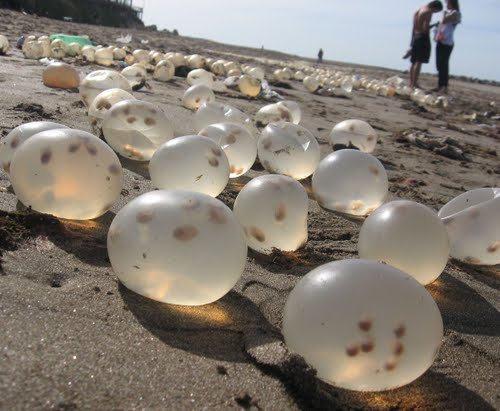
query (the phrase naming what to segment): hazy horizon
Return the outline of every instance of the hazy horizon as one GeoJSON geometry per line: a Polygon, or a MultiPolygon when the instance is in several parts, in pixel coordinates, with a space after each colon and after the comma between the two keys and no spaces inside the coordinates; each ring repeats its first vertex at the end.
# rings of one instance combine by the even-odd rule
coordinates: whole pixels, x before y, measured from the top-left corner
{"type": "MultiPolygon", "coordinates": [[[[324,49],[324,59],[342,62],[384,67],[399,70],[408,70],[409,62],[401,58],[409,44],[413,12],[427,1],[413,0],[404,2],[384,0],[377,1],[363,0],[356,2],[311,0],[307,2],[276,0],[272,2],[261,0],[240,4],[227,0],[216,0],[209,2],[198,0],[184,0],[181,6],[169,7],[169,3],[159,0],[135,0],[136,5],[145,3],[143,20],[146,25],[156,24],[159,29],[178,30],[180,35],[207,39],[228,44],[274,50],[309,58],[315,58],[320,47],[324,49]]],[[[500,26],[497,21],[500,11],[500,1],[496,0],[460,1],[464,21],[456,28],[455,45],[450,62],[450,74],[500,81],[500,57],[497,51],[500,43],[500,26]]],[[[423,72],[436,73],[434,49],[430,62],[424,66],[423,72]]],[[[432,20],[437,21],[441,14],[436,14],[432,20]]]]}

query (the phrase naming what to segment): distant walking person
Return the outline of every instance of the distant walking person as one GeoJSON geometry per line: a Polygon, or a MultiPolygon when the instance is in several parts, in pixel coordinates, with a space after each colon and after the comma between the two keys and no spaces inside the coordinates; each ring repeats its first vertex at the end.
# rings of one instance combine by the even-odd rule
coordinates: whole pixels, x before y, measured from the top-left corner
{"type": "Polygon", "coordinates": [[[432,1],[426,5],[418,9],[414,16],[413,23],[411,47],[411,62],[412,64],[410,70],[410,88],[419,88],[418,81],[422,64],[429,62],[431,52],[430,29],[430,25],[432,14],[437,13],[443,10],[443,6],[441,1],[432,1]]]}
{"type": "Polygon", "coordinates": [[[322,63],[323,61],[323,55],[324,53],[321,47],[320,49],[317,56],[318,57],[317,62],[318,63],[322,63]]]}
{"type": "Polygon", "coordinates": [[[448,90],[449,74],[449,61],[454,45],[454,32],[456,27],[461,21],[461,14],[458,0],[447,0],[447,10],[444,11],[443,16],[438,26],[435,39],[437,43],[436,50],[436,62],[439,80],[438,81],[438,88],[434,90],[447,95],[448,90]]]}

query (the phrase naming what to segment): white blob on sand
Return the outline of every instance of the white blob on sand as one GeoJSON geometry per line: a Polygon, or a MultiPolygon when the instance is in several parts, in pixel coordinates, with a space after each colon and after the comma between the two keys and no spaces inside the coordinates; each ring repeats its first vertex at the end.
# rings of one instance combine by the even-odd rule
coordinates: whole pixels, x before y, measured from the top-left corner
{"type": "Polygon", "coordinates": [[[156,152],[152,158],[149,167],[152,183],[158,188],[171,190],[175,189],[199,192],[215,197],[223,191],[229,181],[229,162],[221,147],[211,139],[203,136],[184,136],[173,139],[162,145],[156,152]]]}
{"type": "Polygon", "coordinates": [[[26,206],[38,211],[69,219],[90,219],[98,217],[107,212],[119,197],[122,187],[123,170],[117,156],[107,144],[92,134],[80,130],[64,129],[53,129],[36,134],[24,142],[13,154],[11,165],[11,181],[18,199],[26,206]]]}
{"type": "Polygon", "coordinates": [[[259,160],[265,169],[271,173],[282,174],[287,175],[298,180],[304,179],[314,173],[320,161],[320,149],[316,139],[310,131],[298,125],[287,122],[276,122],[268,125],[262,132],[257,144],[259,160]]]}
{"type": "Polygon", "coordinates": [[[138,100],[127,100],[114,104],[106,114],[104,118],[102,130],[106,140],[112,148],[123,156],[135,160],[142,161],[146,161],[150,160],[157,148],[165,142],[173,138],[173,131],[169,121],[159,107],[151,103],[138,100]]]}
{"type": "Polygon", "coordinates": [[[375,131],[367,122],[360,120],[353,119],[351,120],[346,120],[339,123],[334,127],[329,137],[329,141],[335,151],[338,146],[346,146],[343,148],[355,148],[367,153],[371,153],[375,148],[377,141],[377,135],[375,131]]]}
{"type": "Polygon", "coordinates": [[[361,228],[358,243],[359,256],[363,259],[380,261],[399,269],[411,275],[423,285],[429,284],[439,277],[446,265],[449,257],[450,249],[448,235],[444,224],[435,212],[426,206],[412,201],[401,200],[391,202],[383,205],[376,210],[366,219],[361,228]]]}
{"type": "Polygon", "coordinates": [[[380,161],[371,155],[357,150],[346,149],[335,152],[329,155],[322,160],[313,176],[312,183],[312,189],[319,204],[323,207],[330,210],[360,216],[368,215],[381,205],[388,192],[388,180],[386,171],[380,161]]]}
{"type": "Polygon", "coordinates": [[[213,302],[224,296],[238,281],[246,265],[247,247],[245,235],[240,225],[228,207],[218,200],[204,194],[185,191],[171,191],[161,190],[144,194],[133,200],[119,211],[112,223],[108,235],[108,253],[113,268],[120,281],[128,288],[146,297],[166,303],[184,305],[201,305],[213,302]]]}
{"type": "Polygon", "coordinates": [[[316,369],[319,378],[337,387],[361,391],[382,391],[396,388],[412,382],[420,376],[432,365],[440,347],[443,336],[443,323],[438,307],[427,290],[409,275],[382,263],[363,260],[344,260],[326,264],[315,269],[302,278],[290,294],[284,308],[283,331],[286,344],[316,369]]]}
{"type": "Polygon", "coordinates": [[[491,265],[500,264],[500,188],[481,188],[466,192],[451,200],[437,213],[445,225],[450,238],[451,246],[451,256],[455,258],[471,264],[491,265]]]}
{"type": "Polygon", "coordinates": [[[307,226],[308,206],[309,202],[307,193],[303,186],[293,178],[280,175],[265,175],[253,179],[243,187],[236,199],[234,205],[234,213],[244,228],[247,235],[249,247],[256,251],[266,254],[270,254],[274,248],[284,251],[295,251],[306,243],[308,236],[307,226]]]}

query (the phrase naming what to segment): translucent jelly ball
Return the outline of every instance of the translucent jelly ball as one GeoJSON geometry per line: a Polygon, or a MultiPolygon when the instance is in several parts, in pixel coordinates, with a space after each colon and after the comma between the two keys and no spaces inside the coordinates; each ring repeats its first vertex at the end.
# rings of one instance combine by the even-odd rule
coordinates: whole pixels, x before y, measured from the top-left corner
{"type": "Polygon", "coordinates": [[[346,120],[339,123],[335,126],[329,136],[329,140],[334,150],[338,147],[354,147],[364,152],[370,153],[374,150],[377,142],[377,135],[373,128],[366,122],[361,120],[352,119],[350,120],[346,120]]]}
{"type": "Polygon", "coordinates": [[[390,266],[377,262],[362,260],[345,260],[325,264],[313,270],[300,280],[289,296],[284,309],[283,330],[285,341],[289,348],[304,357],[307,362],[317,370],[317,376],[326,382],[341,388],[362,391],[382,391],[396,388],[410,383],[419,377],[432,365],[440,347],[443,336],[443,324],[439,309],[427,290],[410,276],[390,266]]]}
{"type": "Polygon", "coordinates": [[[426,206],[410,201],[402,200],[388,203],[383,205],[376,210],[364,221],[359,235],[358,246],[359,256],[363,259],[381,261],[409,274],[423,285],[429,284],[438,278],[446,266],[449,257],[450,247],[447,231],[444,224],[435,212],[426,206]]]}
{"type": "Polygon", "coordinates": [[[211,139],[215,142],[224,150],[229,162],[230,178],[234,178],[242,175],[248,171],[254,163],[257,155],[257,147],[255,138],[251,135],[247,129],[240,125],[232,123],[217,123],[209,126],[200,131],[199,135],[207,137],[211,139]]]}
{"type": "Polygon", "coordinates": [[[268,125],[263,131],[257,143],[258,153],[259,160],[265,169],[271,173],[284,174],[299,180],[306,178],[314,173],[320,160],[320,150],[319,145],[312,133],[303,127],[292,123],[284,122],[276,122],[268,125]]]}
{"type": "Polygon", "coordinates": [[[138,49],[133,52],[133,55],[137,62],[142,62],[149,63],[150,59],[149,52],[145,50],[139,49],[138,49]]]}
{"type": "Polygon", "coordinates": [[[203,305],[216,301],[230,291],[242,275],[246,263],[247,247],[245,235],[240,225],[228,207],[218,200],[204,194],[186,191],[160,190],[143,194],[130,202],[118,212],[109,229],[107,243],[109,258],[116,275],[126,287],[146,297],[166,303],[182,305],[203,305]]]}
{"type": "Polygon", "coordinates": [[[313,93],[314,92],[320,87],[320,85],[319,81],[315,78],[311,76],[307,76],[303,79],[303,83],[306,89],[311,92],[313,93]]]}
{"type": "Polygon", "coordinates": [[[292,122],[292,116],[290,110],[284,105],[280,102],[276,103],[270,104],[263,107],[256,113],[255,120],[258,125],[265,126],[270,123],[275,122],[281,121],[292,122]]]}
{"type": "Polygon", "coordinates": [[[113,105],[119,102],[127,100],[133,100],[136,98],[126,91],[118,88],[112,88],[104,91],[97,96],[92,103],[89,108],[88,114],[91,125],[97,130],[100,130],[102,128],[102,124],[106,114],[113,105]]]}
{"type": "Polygon", "coordinates": [[[41,42],[37,41],[28,41],[24,43],[22,50],[23,53],[25,58],[30,59],[39,59],[43,57],[44,51],[43,45],[41,42]]]}
{"type": "Polygon", "coordinates": [[[138,65],[134,65],[132,66],[126,67],[120,72],[129,82],[133,90],[136,90],[144,85],[146,81],[147,71],[142,66],[138,65]]]}
{"type": "Polygon", "coordinates": [[[96,50],[95,55],[95,62],[100,65],[105,66],[110,66],[113,64],[114,56],[114,52],[112,48],[101,48],[96,50]]]}
{"type": "Polygon", "coordinates": [[[124,60],[127,54],[125,49],[121,48],[114,48],[113,51],[113,59],[119,61],[124,60]]]}
{"type": "Polygon", "coordinates": [[[480,188],[463,193],[449,202],[439,211],[439,215],[446,227],[451,243],[451,256],[471,264],[493,265],[500,264],[500,188],[480,188]]]}
{"type": "Polygon", "coordinates": [[[75,42],[68,44],[66,50],[66,54],[73,57],[79,55],[81,52],[82,47],[79,43],[75,42]]]}
{"type": "Polygon", "coordinates": [[[335,152],[329,155],[322,160],[313,176],[312,183],[312,189],[319,204],[326,209],[359,216],[368,215],[381,205],[388,192],[388,180],[386,172],[379,160],[369,154],[355,150],[348,149],[335,152]]]}
{"type": "Polygon", "coordinates": [[[299,81],[303,81],[306,76],[305,76],[304,72],[299,70],[294,73],[294,79],[299,81]]]}
{"type": "Polygon", "coordinates": [[[183,96],[182,101],[183,106],[189,109],[194,110],[198,109],[202,104],[208,102],[212,102],[215,100],[215,96],[213,92],[210,88],[205,85],[194,85],[187,89],[183,96]]]}
{"type": "Polygon", "coordinates": [[[247,96],[251,97],[255,97],[260,94],[261,88],[261,81],[258,79],[249,75],[244,75],[239,78],[238,82],[238,86],[241,93],[247,96]]]}
{"type": "Polygon", "coordinates": [[[240,110],[230,105],[216,102],[208,102],[201,104],[194,116],[194,121],[197,132],[212,124],[224,122],[229,122],[238,124],[244,127],[253,135],[255,130],[251,118],[240,110]]]}
{"type": "Polygon", "coordinates": [[[157,148],[165,142],[173,138],[173,130],[169,121],[159,107],[151,103],[134,99],[122,101],[113,105],[106,114],[104,118],[102,130],[108,144],[116,151],[123,156],[135,160],[142,161],[146,161],[150,160],[157,148]]]}
{"type": "Polygon", "coordinates": [[[201,136],[182,136],[169,141],[161,146],[154,154],[149,165],[150,176],[155,187],[163,189],[175,189],[199,192],[215,197],[223,191],[229,181],[229,163],[227,158],[220,146],[209,138],[201,136]]]}
{"type": "Polygon", "coordinates": [[[95,62],[95,58],[96,48],[93,46],[87,45],[83,47],[81,53],[83,54],[82,55],[87,62],[95,62]]]}
{"type": "Polygon", "coordinates": [[[13,154],[28,138],[43,131],[55,129],[69,129],[65,126],[57,123],[42,121],[37,122],[32,122],[23,124],[15,128],[4,138],[0,142],[0,164],[8,175],[10,172],[10,167],[13,154]]]}
{"type": "Polygon", "coordinates": [[[10,47],[8,39],[3,35],[0,35],[0,55],[4,55],[9,51],[10,47]]]}
{"type": "Polygon", "coordinates": [[[264,70],[258,67],[251,67],[247,72],[248,75],[260,80],[262,80],[265,78],[265,74],[264,70]]]}
{"type": "Polygon", "coordinates": [[[170,80],[174,77],[175,73],[175,66],[170,61],[166,60],[162,60],[156,65],[155,70],[153,74],[153,78],[156,80],[165,82],[170,80]]]}
{"type": "Polygon", "coordinates": [[[80,83],[80,77],[77,71],[72,66],[65,63],[57,62],[52,62],[49,66],[45,68],[43,72],[42,77],[43,84],[49,87],[59,88],[64,89],[74,89],[79,87],[80,83]]]}
{"type": "Polygon", "coordinates": [[[212,89],[215,79],[215,75],[203,69],[196,69],[189,72],[186,79],[188,84],[191,86],[201,84],[199,85],[204,85],[212,89]]]}
{"type": "Polygon", "coordinates": [[[124,76],[117,72],[108,70],[97,70],[87,75],[81,83],[80,88],[80,97],[86,107],[89,107],[93,101],[102,91],[113,88],[119,88],[129,92],[132,90],[129,81],[124,76]]]}
{"type": "Polygon", "coordinates": [[[119,197],[122,187],[123,170],[117,156],[106,143],[93,135],[84,131],[68,129],[51,129],[37,134],[25,141],[14,153],[11,164],[11,182],[18,199],[26,206],[40,212],[51,214],[61,218],[74,219],[92,219],[100,216],[108,211],[119,197]]]}
{"type": "Polygon", "coordinates": [[[308,205],[309,201],[306,191],[303,186],[291,177],[279,175],[265,175],[253,179],[243,187],[236,199],[234,205],[234,213],[244,228],[246,233],[249,247],[256,251],[266,254],[271,254],[274,248],[284,251],[295,251],[306,243],[308,237],[307,226],[308,205]]]}

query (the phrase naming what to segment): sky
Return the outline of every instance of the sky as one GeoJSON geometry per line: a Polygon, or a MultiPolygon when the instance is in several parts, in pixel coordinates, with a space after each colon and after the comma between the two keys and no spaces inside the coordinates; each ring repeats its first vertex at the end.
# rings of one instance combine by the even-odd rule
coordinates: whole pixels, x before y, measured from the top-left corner
{"type": "MultiPolygon", "coordinates": [[[[419,6],[426,4],[425,0],[198,0],[167,1],[163,0],[134,0],[137,5],[144,6],[144,22],[148,25],[155,24],[159,29],[178,30],[181,35],[208,39],[231,44],[276,50],[305,57],[315,57],[320,47],[324,50],[324,59],[386,67],[403,70],[409,69],[409,62],[401,58],[409,45],[413,14],[419,6]]],[[[455,45],[450,62],[450,73],[500,81],[500,0],[461,0],[462,24],[457,27],[455,34],[455,45]]],[[[429,64],[424,65],[423,72],[436,73],[434,50],[429,64]]],[[[436,13],[434,20],[441,16],[436,13]]]]}

